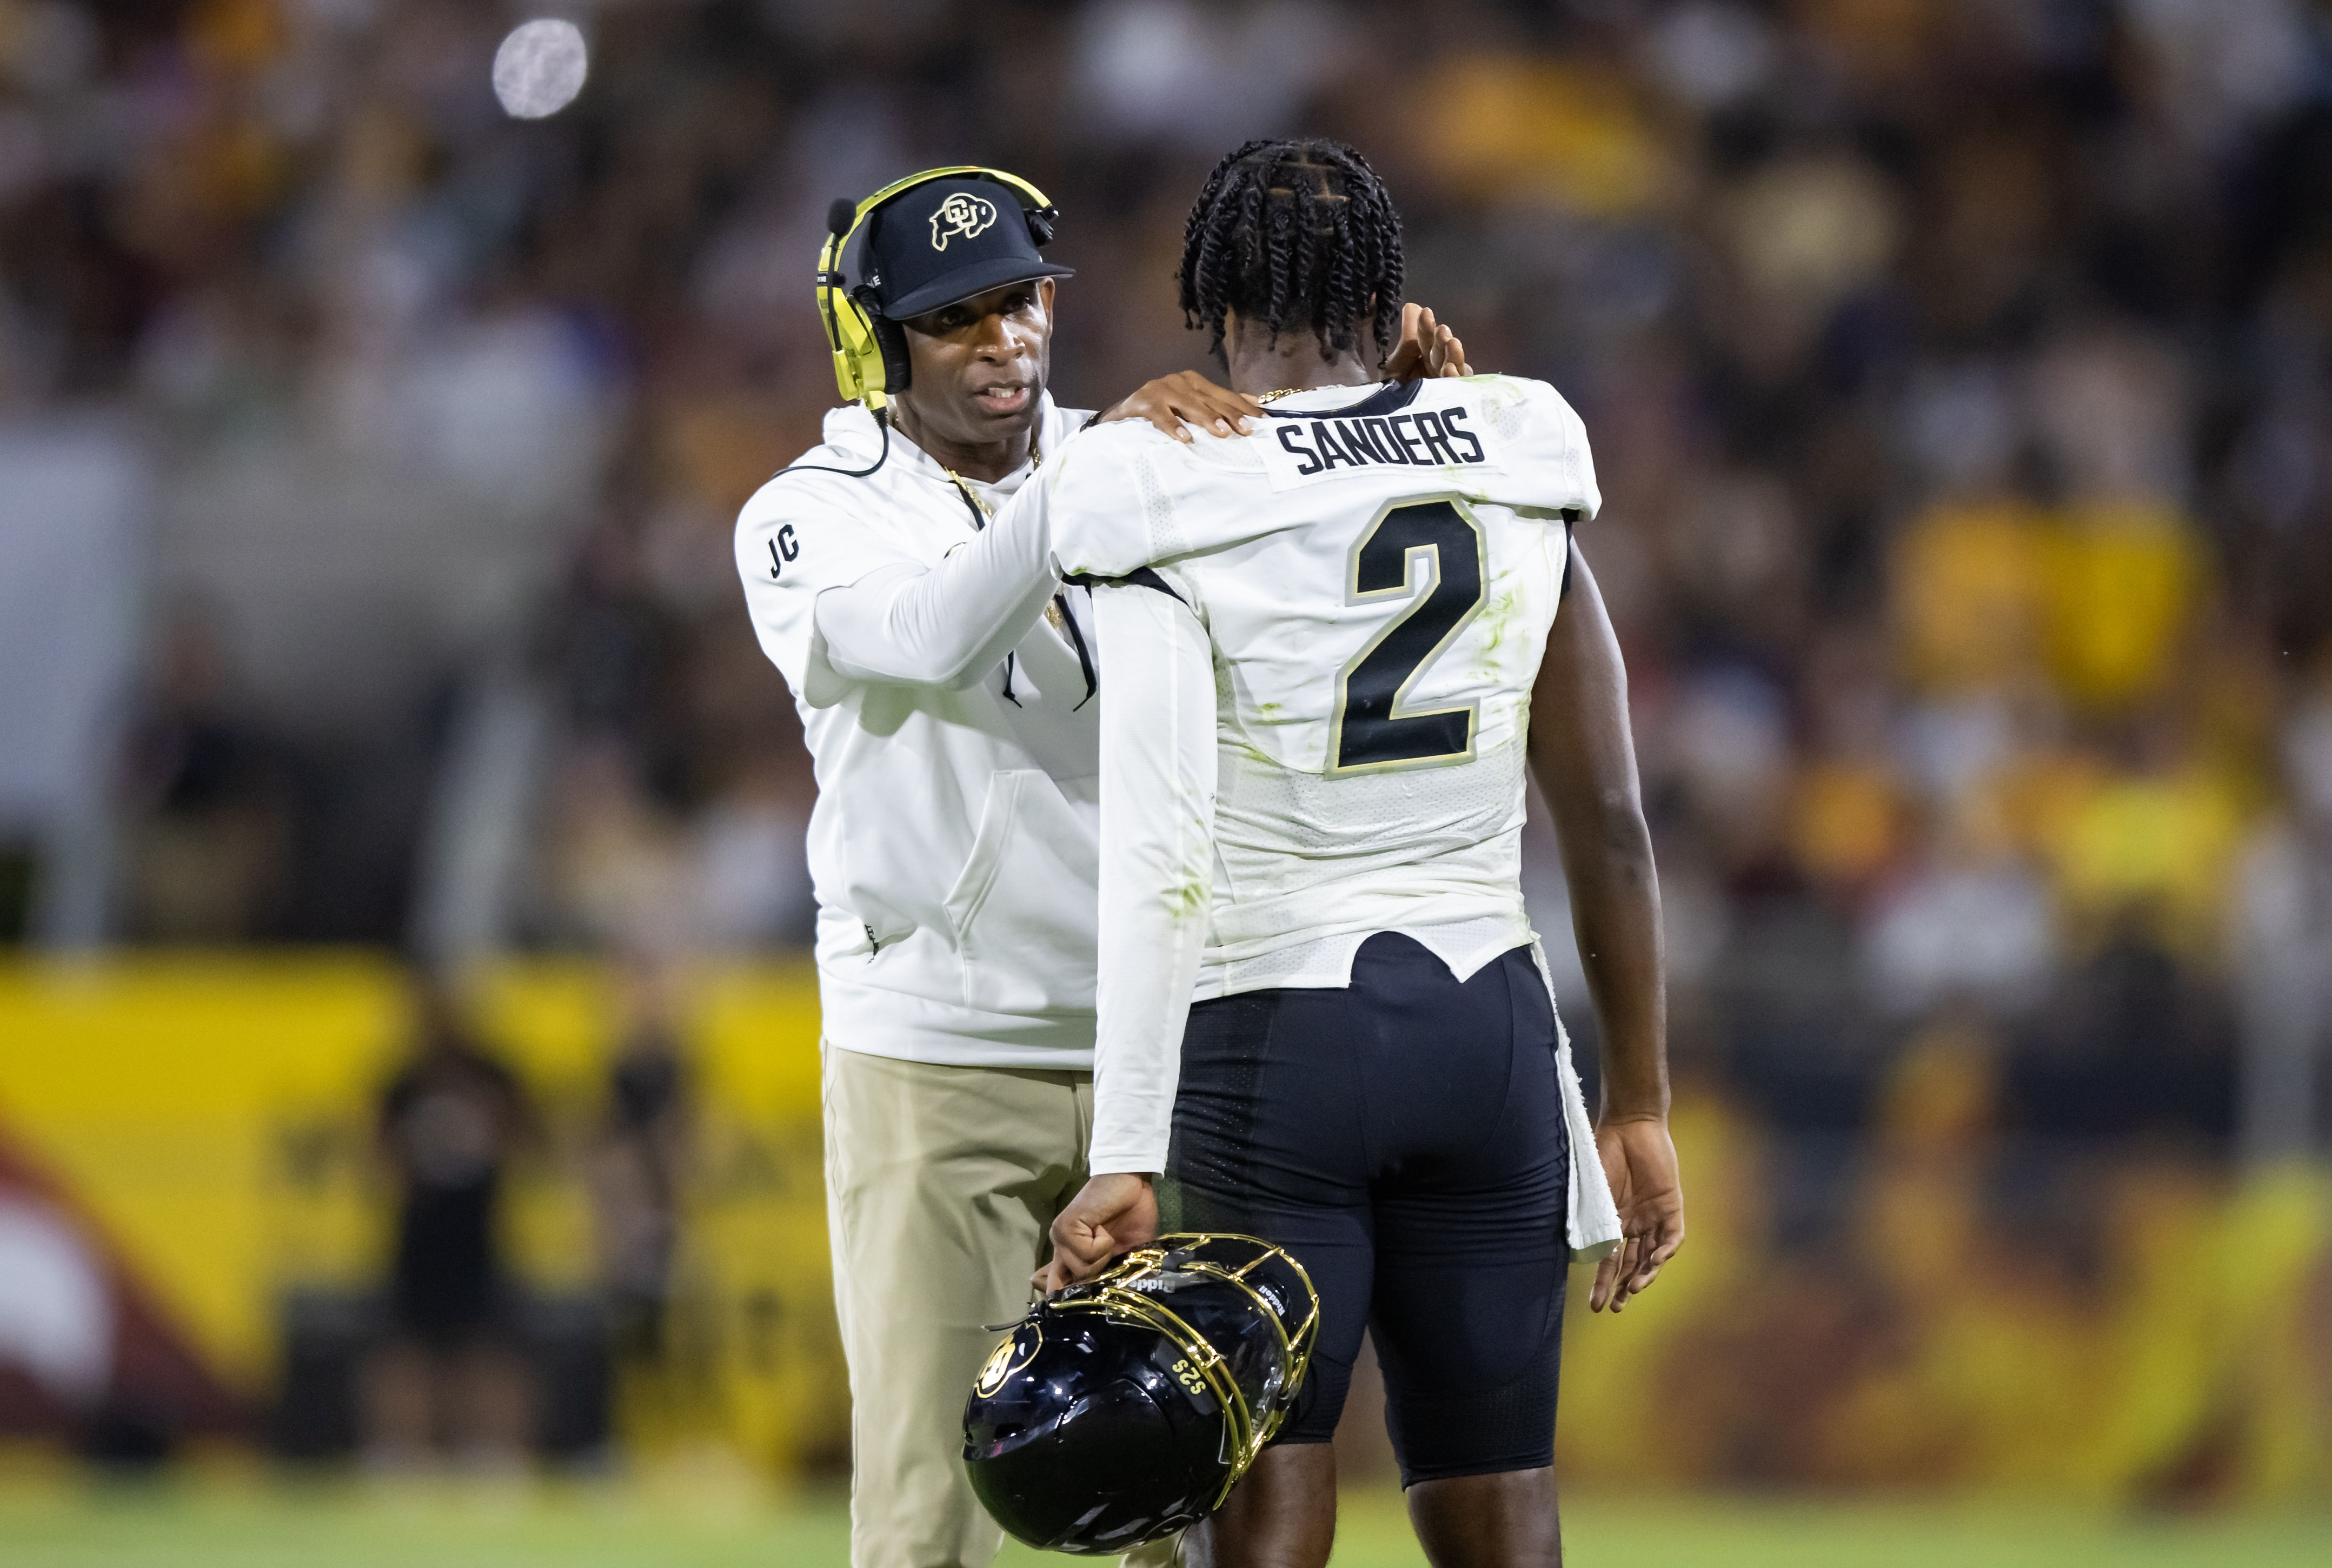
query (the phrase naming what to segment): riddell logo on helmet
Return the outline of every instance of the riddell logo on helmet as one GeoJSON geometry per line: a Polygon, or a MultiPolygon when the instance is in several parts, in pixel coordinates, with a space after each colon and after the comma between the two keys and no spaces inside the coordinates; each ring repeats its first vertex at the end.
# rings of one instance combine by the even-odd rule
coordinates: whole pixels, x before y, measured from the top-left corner
{"type": "Polygon", "coordinates": [[[991,202],[961,192],[948,196],[931,218],[933,249],[944,252],[951,237],[959,234],[968,239],[974,238],[996,221],[998,209],[991,202]]]}

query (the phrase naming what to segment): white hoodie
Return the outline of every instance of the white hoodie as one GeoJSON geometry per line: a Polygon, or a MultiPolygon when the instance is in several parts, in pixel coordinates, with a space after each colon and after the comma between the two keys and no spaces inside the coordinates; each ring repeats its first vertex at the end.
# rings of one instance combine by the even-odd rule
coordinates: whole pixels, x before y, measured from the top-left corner
{"type": "MultiPolygon", "coordinates": [[[[980,553],[984,617],[916,615],[935,598],[833,591],[920,575],[979,532],[983,519],[945,469],[894,431],[881,466],[859,478],[802,465],[865,469],[883,449],[873,417],[854,404],[827,416],[824,443],[762,487],[741,510],[735,536],[737,561],[755,632],[796,696],[819,785],[807,848],[819,909],[817,942],[825,1039],[837,1049],[945,1065],[1088,1070],[1094,1040],[1098,733],[1089,604],[1081,589],[1059,594],[1067,615],[1056,627],[1045,612],[1058,586],[1035,535],[1026,551],[980,553]]],[[[1055,454],[1089,416],[1056,408],[1047,396],[1041,406],[1037,453],[1055,454]]],[[[1033,464],[993,485],[970,486],[989,506],[1008,509],[1033,464]]]]}

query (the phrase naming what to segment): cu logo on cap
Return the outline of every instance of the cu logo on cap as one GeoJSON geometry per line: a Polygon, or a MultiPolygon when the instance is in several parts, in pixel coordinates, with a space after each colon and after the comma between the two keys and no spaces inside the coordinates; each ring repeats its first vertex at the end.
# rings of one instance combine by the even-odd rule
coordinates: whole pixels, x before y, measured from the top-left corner
{"type": "Polygon", "coordinates": [[[990,201],[959,192],[948,196],[931,217],[933,249],[944,252],[951,237],[959,234],[968,239],[975,237],[996,221],[998,209],[990,201]]]}

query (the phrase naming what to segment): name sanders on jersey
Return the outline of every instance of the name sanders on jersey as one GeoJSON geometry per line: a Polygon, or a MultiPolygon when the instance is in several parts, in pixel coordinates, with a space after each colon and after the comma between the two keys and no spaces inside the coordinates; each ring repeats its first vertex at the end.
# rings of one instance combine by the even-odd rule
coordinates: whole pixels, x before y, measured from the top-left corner
{"type": "Polygon", "coordinates": [[[1461,406],[1438,410],[1354,418],[1324,417],[1284,425],[1276,432],[1277,447],[1298,461],[1292,476],[1300,478],[1330,473],[1341,465],[1356,469],[1375,465],[1449,466],[1486,464],[1489,461],[1481,442],[1466,427],[1470,411],[1461,406]]]}

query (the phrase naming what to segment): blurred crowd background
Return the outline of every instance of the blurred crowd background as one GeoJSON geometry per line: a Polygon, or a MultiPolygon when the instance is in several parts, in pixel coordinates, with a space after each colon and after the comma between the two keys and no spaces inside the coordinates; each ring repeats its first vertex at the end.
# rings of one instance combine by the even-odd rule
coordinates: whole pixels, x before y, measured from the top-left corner
{"type": "MultiPolygon", "coordinates": [[[[1033,178],[1063,209],[1056,395],[1089,408],[1199,358],[1171,293],[1187,206],[1214,159],[1251,135],[1305,131],[1350,139],[1383,172],[1407,221],[1410,291],[1461,330],[1475,366],[1550,379],[1585,416],[1607,502],[1582,536],[1624,641],[1669,924],[1675,1059],[1701,1241],[1616,1341],[1566,1370],[1567,1463],[1698,1480],[2037,1483],[2177,1498],[2332,1485],[2332,1273],[2320,1178],[2332,1088],[2332,7],[2305,0],[1570,0],[1570,4],[577,0],[590,76],[570,106],[523,120],[496,102],[494,49],[534,8],[453,0],[0,0],[0,931],[50,953],[357,942],[443,967],[496,954],[598,955],[662,975],[793,951],[810,929],[801,838],[814,789],[790,699],[745,622],[729,539],[741,501],[813,440],[834,388],[808,288],[828,203],[935,162],[984,161],[1033,178]]],[[[649,1193],[635,1257],[668,1257],[687,1169],[656,1129],[680,1079],[652,1065],[574,1110],[577,1182],[627,1138],[649,1193]]],[[[1533,827],[1530,894],[1562,964],[1563,890],[1546,833],[1533,827]]],[[[1575,963],[1562,985],[1573,1031],[1593,1034],[1575,963]]]]}

